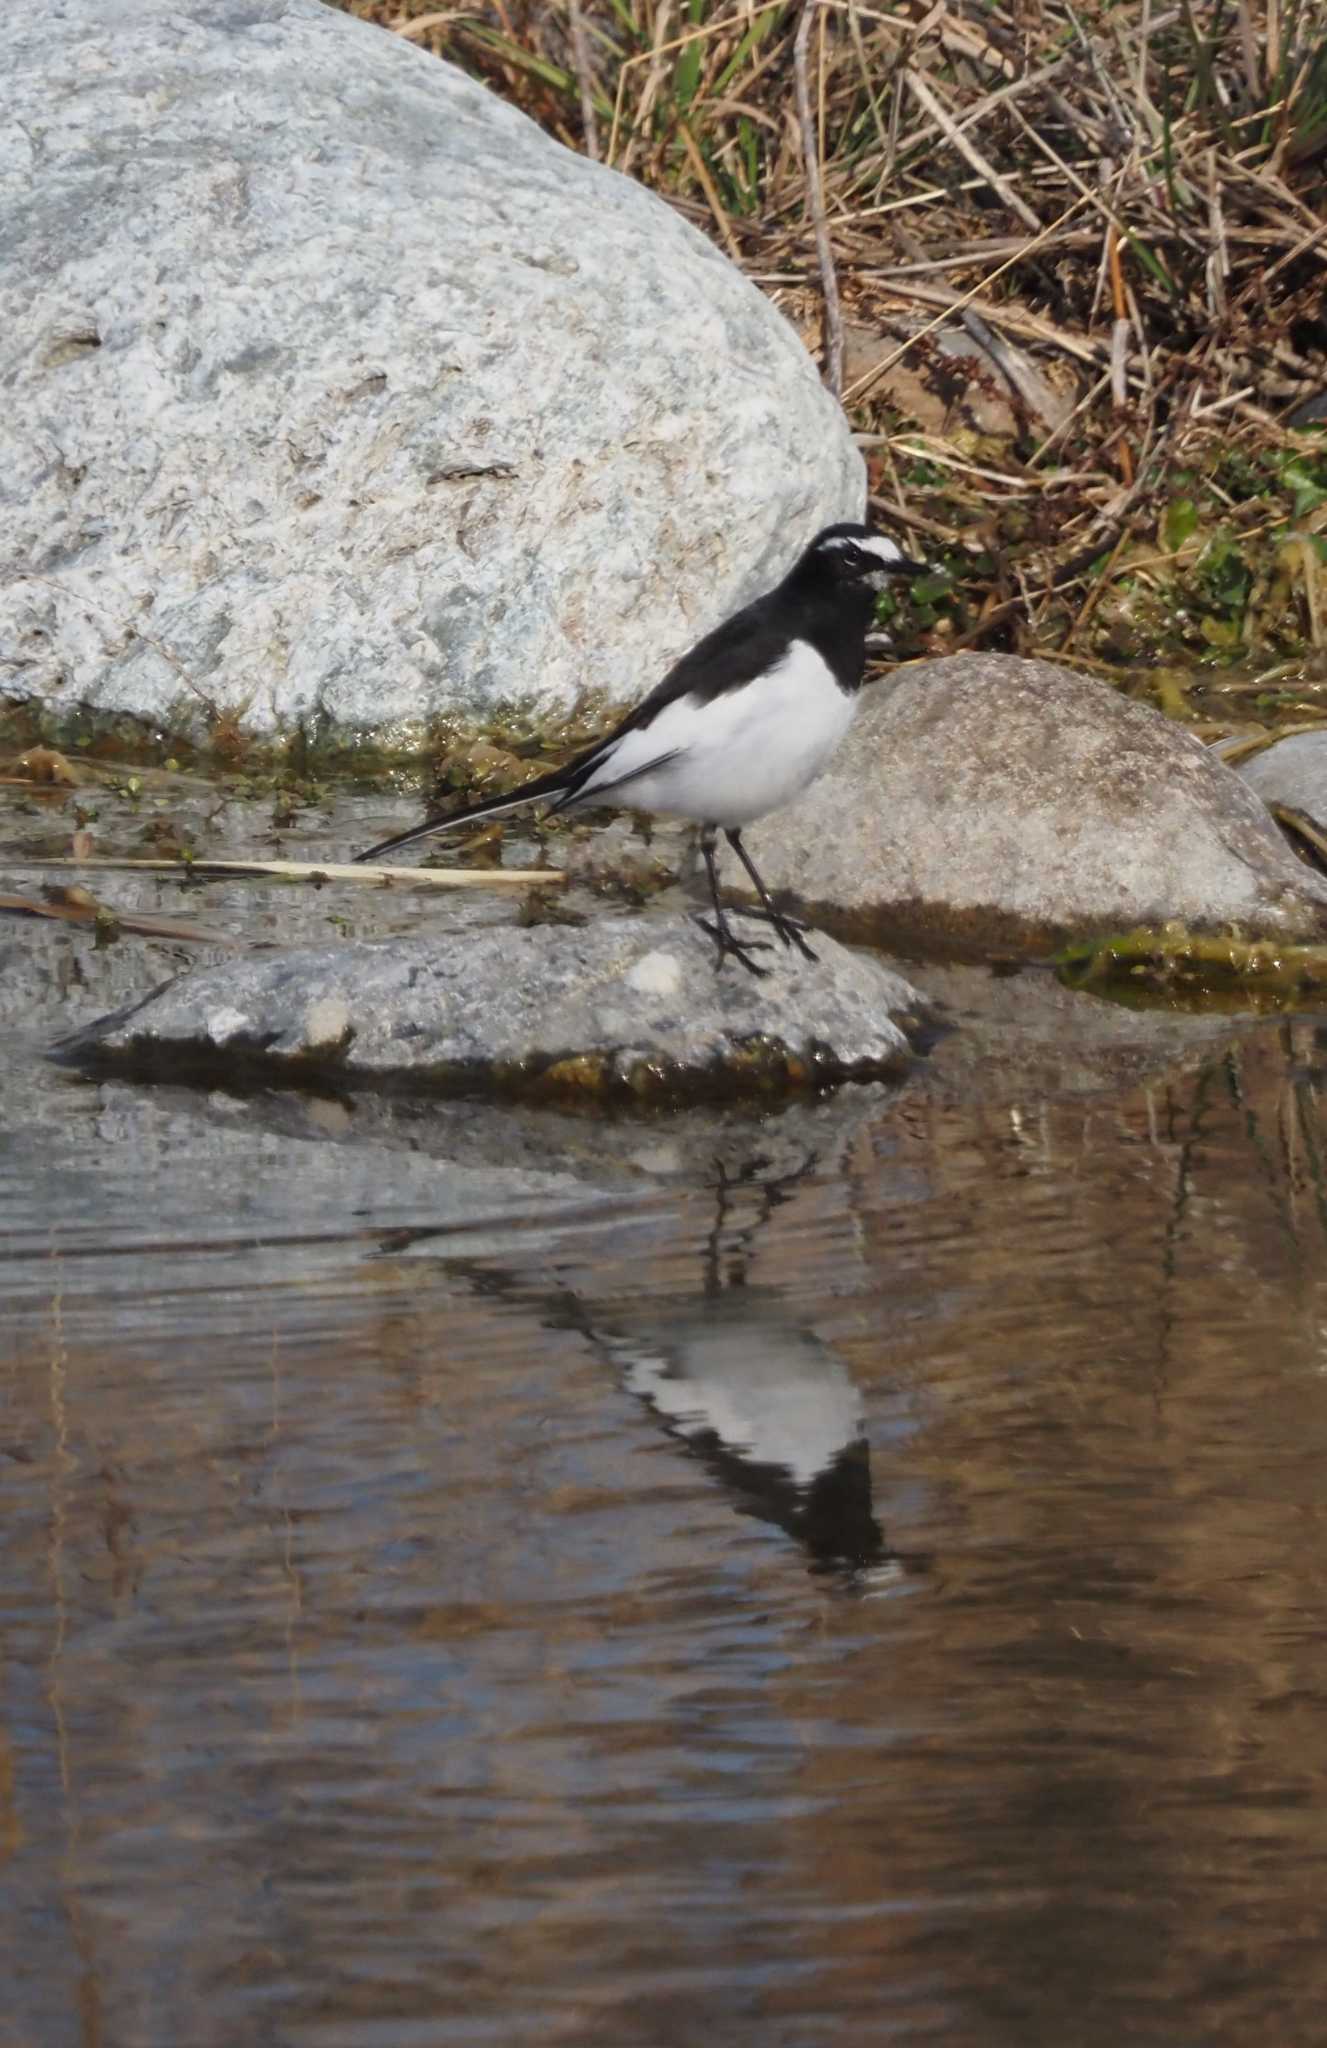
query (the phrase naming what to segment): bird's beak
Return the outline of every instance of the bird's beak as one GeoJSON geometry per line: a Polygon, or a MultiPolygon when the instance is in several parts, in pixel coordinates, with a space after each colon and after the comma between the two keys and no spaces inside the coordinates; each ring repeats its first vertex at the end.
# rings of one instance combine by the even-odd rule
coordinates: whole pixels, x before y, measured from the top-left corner
{"type": "Polygon", "coordinates": [[[906,581],[929,573],[929,564],[901,556],[887,564],[883,563],[872,573],[870,580],[872,587],[878,592],[884,591],[896,580],[906,581]]]}

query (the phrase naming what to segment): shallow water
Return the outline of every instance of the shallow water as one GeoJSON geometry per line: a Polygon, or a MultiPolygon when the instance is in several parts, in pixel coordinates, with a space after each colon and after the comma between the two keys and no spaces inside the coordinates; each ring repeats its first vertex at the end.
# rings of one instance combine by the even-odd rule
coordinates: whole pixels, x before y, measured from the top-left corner
{"type": "MultiPolygon", "coordinates": [[[[1026,977],[917,969],[956,1025],[910,1082],[765,1117],[607,1124],[484,1107],[207,1094],[81,1080],[38,1061],[52,1031],[161,978],[170,951],[38,932],[4,977],[12,1059],[1,1081],[0,1588],[0,2048],[179,2048],[732,2043],[1318,2043],[1327,1984],[1327,1672],[1322,1474],[1327,1453],[1327,1032],[1319,1021],[1132,1017],[1026,977]]],[[[197,910],[212,923],[236,900],[218,888],[197,910]]]]}

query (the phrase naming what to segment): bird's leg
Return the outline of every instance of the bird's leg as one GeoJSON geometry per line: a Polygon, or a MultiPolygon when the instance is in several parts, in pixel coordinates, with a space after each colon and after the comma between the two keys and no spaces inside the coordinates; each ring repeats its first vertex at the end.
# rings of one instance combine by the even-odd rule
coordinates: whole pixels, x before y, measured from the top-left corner
{"type": "Polygon", "coordinates": [[[714,911],[714,923],[699,916],[696,921],[705,932],[714,939],[717,947],[716,971],[722,968],[726,958],[731,955],[753,974],[762,977],[769,972],[751,957],[752,952],[769,949],[766,943],[759,941],[746,945],[734,938],[720,899],[715,854],[716,826],[704,826],[701,835],[701,848],[706,867],[714,911]]]}
{"type": "Polygon", "coordinates": [[[725,834],[729,844],[743,864],[764,906],[764,915],[787,947],[794,946],[806,958],[815,962],[818,957],[801,935],[805,928],[801,923],[776,909],[760,876],[741,839],[740,829],[728,829],[725,834]]]}

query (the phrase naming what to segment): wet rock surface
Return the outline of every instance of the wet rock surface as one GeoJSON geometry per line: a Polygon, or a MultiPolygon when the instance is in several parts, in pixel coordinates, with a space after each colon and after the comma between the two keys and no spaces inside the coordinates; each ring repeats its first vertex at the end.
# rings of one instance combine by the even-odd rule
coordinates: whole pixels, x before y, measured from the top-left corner
{"type": "Polygon", "coordinates": [[[478,1087],[551,1098],[664,1100],[712,1091],[777,1091],[899,1073],[910,1059],[909,1030],[921,1027],[926,1001],[912,985],[879,963],[818,934],[816,963],[772,947],[761,958],[770,971],[760,980],[732,965],[716,974],[713,943],[688,916],[598,918],[585,926],[508,926],[377,944],[352,943],[245,957],[183,975],[141,1001],[62,1041],[56,1052],[67,1061],[149,1072],[182,1072],[430,1088],[478,1087]]]}
{"type": "MultiPolygon", "coordinates": [[[[794,1176],[844,1154],[898,1094],[894,1081],[789,1097],[769,1106],[739,1095],[650,1115],[577,1114],[565,1104],[437,1097],[378,1090],[335,1096],[282,1087],[200,1089],[167,1085],[144,1089],[107,1075],[95,1085],[116,1108],[117,1134],[132,1147],[138,1129],[168,1124],[187,1134],[186,1151],[209,1160],[245,1132],[269,1134],[275,1144],[373,1155],[381,1179],[401,1189],[434,1162],[505,1189],[519,1177],[602,1191],[720,1170],[737,1178],[756,1151],[770,1176],[794,1176]]],[[[924,967],[927,995],[943,1022],[941,1036],[905,1077],[910,1097],[1002,1107],[1045,1097],[1089,1099],[1149,1077],[1181,1074],[1248,1030],[1248,1019],[1127,1008],[1071,992],[1040,970],[998,977],[977,966],[924,967]]],[[[68,1078],[53,1066],[41,1078],[44,1087],[68,1078]]],[[[323,1168],[330,1188],[337,1173],[323,1168]]]]}
{"type": "MultiPolygon", "coordinates": [[[[406,889],[272,887],[237,879],[108,874],[83,878],[116,910],[188,920],[226,935],[232,949],[127,934],[109,945],[87,928],[30,917],[0,923],[0,1021],[9,1055],[0,1066],[0,1113],[16,1194],[10,1245],[29,1252],[34,1273],[60,1248],[87,1247],[99,1301],[108,1286],[132,1310],[143,1248],[177,1241],[232,1248],[246,1291],[284,1277],[293,1237],[306,1270],[335,1273],[351,1239],[421,1260],[459,1234],[478,1258],[518,1221],[528,1243],[544,1245],[545,1217],[605,1203],[626,1220],[632,1188],[647,1191],[641,1227],[647,1229],[656,1189],[715,1174],[736,1187],[756,1171],[781,1183],[870,1160],[893,1136],[871,1135],[904,1102],[949,1118],[975,1104],[1001,1138],[1039,1128],[1035,1106],[1056,1091],[1090,1101],[1115,1085],[1154,1074],[1162,1088],[1250,1026],[1248,1020],[1129,1011],[1062,988],[1039,969],[1004,978],[975,967],[899,966],[941,1011],[943,1033],[903,1078],[828,1091],[751,1092],[654,1109],[632,1097],[624,1112],[485,1094],[447,1097],[336,1081],[311,1089],[292,1087],[288,1068],[258,1085],[214,1066],[210,1086],[143,1085],[129,1072],[87,1072],[42,1057],[52,1044],[172,980],[215,970],[233,991],[236,969],[275,959],[273,948],[328,950],[341,942],[393,949],[421,938],[462,952],[480,936],[510,933],[517,906],[495,894],[443,899],[406,889]]],[[[162,818],[207,854],[332,860],[391,824],[394,805],[380,794],[338,792],[287,819],[284,802],[237,798],[166,775],[136,796],[103,784],[96,793],[98,843],[108,851],[139,853],[162,818]]],[[[27,798],[8,792],[4,888],[38,903],[53,877],[23,862],[67,845],[74,796],[54,790],[27,798]]],[[[626,820],[560,835],[551,856],[564,867],[583,830],[602,867],[639,849],[626,820]]],[[[618,916],[613,904],[573,887],[560,900],[595,922],[618,916]]],[[[512,839],[512,863],[528,867],[540,850],[533,839],[512,839]]],[[[670,897],[652,913],[664,921],[681,905],[670,897]]],[[[209,1249],[196,1276],[208,1283],[209,1249]]]]}
{"type": "MultiPolygon", "coordinates": [[[[751,828],[746,841],[770,887],[837,928],[930,949],[1039,951],[1069,939],[1175,920],[1199,932],[1237,926],[1245,936],[1320,939],[1327,934],[1327,885],[1295,858],[1250,787],[1182,727],[1098,680],[1045,661],[975,653],[915,665],[868,700],[833,763],[796,804],[751,828]]],[[[728,856],[725,881],[741,895],[740,869],[728,856]]]]}
{"type": "Polygon", "coordinates": [[[629,704],[698,633],[778,576],[819,523],[861,513],[865,472],[844,420],[787,321],[708,240],[636,183],[568,151],[452,66],[316,0],[55,1],[7,19],[0,155],[0,356],[9,400],[0,429],[0,689],[66,719],[87,709],[196,735],[224,718],[247,731],[410,739],[442,713],[477,723],[521,708],[547,726],[590,695],[629,704]]]}

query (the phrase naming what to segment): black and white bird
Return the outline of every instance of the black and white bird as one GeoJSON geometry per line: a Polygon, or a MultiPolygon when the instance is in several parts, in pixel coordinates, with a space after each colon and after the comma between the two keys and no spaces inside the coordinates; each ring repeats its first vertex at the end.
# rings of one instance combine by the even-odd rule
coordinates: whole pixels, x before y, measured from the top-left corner
{"type": "Polygon", "coordinates": [[[390,837],[355,858],[369,862],[427,837],[537,801],[548,801],[549,815],[604,803],[698,822],[714,913],[714,923],[698,920],[718,946],[717,966],[730,955],[756,975],[765,972],[751,956],[764,945],[735,938],[720,900],[714,850],[720,829],[746,869],[763,905],[763,914],[784,944],[814,959],[797,922],[776,909],[742,841],[742,828],[797,796],[823,769],[851,724],[865,671],[866,641],[878,594],[891,580],[920,574],[926,565],[910,560],[888,536],[857,523],[839,523],[821,530],[778,586],[742,609],[701,639],[609,735],[565,766],[537,778],[512,794],[488,798],[390,837]]]}

